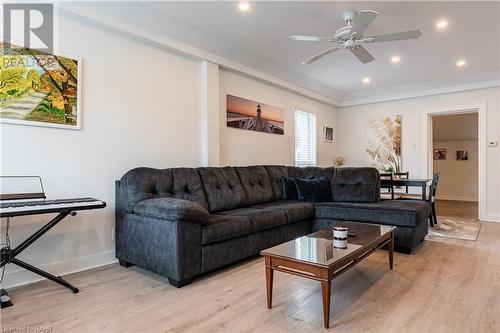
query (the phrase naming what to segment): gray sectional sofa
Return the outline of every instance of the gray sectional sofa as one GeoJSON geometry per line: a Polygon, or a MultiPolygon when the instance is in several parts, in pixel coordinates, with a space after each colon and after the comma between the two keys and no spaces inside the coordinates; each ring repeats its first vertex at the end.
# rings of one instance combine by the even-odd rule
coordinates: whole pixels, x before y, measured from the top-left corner
{"type": "Polygon", "coordinates": [[[378,171],[372,168],[324,168],[310,167],[304,168],[281,166],[249,166],[250,167],[184,168],[161,169],[139,168],[130,170],[116,184],[116,255],[123,267],[134,264],[167,277],[172,285],[180,287],[191,282],[193,277],[226,265],[257,254],[264,249],[326,227],[335,225],[345,221],[355,221],[396,226],[395,243],[397,251],[408,253],[422,241],[427,233],[427,224],[430,208],[426,201],[380,201],[380,179],[378,171]],[[282,200],[281,180],[283,176],[299,178],[314,178],[325,177],[330,181],[333,201],[316,203],[282,200]]]}

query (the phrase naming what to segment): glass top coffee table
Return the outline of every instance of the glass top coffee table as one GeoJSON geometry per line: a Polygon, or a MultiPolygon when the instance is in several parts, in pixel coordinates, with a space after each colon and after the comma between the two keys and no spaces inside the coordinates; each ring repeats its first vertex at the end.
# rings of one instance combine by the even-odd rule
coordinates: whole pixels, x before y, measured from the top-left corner
{"type": "Polygon", "coordinates": [[[332,226],[319,231],[284,243],[262,251],[261,255],[265,257],[267,296],[267,305],[270,310],[272,306],[273,271],[278,271],[320,281],[322,286],[323,311],[325,328],[329,328],[331,280],[348,270],[381,247],[388,245],[389,267],[393,269],[394,233],[395,227],[353,222],[346,222],[338,225],[348,228],[349,237],[347,243],[347,248],[338,248],[334,246],[332,226]]]}

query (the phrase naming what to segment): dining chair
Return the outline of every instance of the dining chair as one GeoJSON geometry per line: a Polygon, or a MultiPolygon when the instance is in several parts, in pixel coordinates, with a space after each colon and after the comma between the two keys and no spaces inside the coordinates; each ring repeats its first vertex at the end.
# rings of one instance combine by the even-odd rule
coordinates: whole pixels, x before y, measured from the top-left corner
{"type": "MultiPolygon", "coordinates": [[[[436,194],[439,181],[440,177],[440,173],[438,172],[433,174],[432,182],[429,188],[428,197],[425,199],[431,204],[431,210],[429,216],[429,221],[432,228],[438,224],[435,201],[436,201],[436,194]]],[[[409,195],[404,195],[398,198],[398,200],[421,200],[420,195],[416,195],[408,194],[409,195]]]]}
{"type": "Polygon", "coordinates": [[[438,172],[433,174],[433,177],[429,192],[429,200],[428,200],[431,205],[431,218],[430,216],[431,222],[431,226],[435,226],[439,224],[437,218],[435,201],[436,199],[436,194],[439,181],[440,177],[440,173],[438,172]]]}
{"type": "MultiPolygon", "coordinates": [[[[393,185],[381,185],[381,190],[383,189],[387,189],[387,192],[385,193],[381,193],[381,200],[394,200],[394,189],[393,185]]],[[[380,173],[380,179],[386,180],[390,180],[392,183],[393,178],[393,174],[391,173],[380,173]]]]}
{"type": "MultiPolygon", "coordinates": [[[[409,179],[409,171],[405,172],[399,172],[393,173],[393,177],[397,179],[409,179]]],[[[409,187],[407,186],[405,186],[405,191],[403,192],[395,190],[397,189],[401,189],[401,187],[397,187],[394,189],[395,195],[400,194],[409,194],[409,187]]]]}

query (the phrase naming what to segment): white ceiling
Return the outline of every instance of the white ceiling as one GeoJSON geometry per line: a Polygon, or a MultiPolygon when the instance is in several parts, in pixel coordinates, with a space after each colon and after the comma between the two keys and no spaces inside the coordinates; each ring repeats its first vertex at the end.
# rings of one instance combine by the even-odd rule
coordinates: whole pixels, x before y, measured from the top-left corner
{"type": "Polygon", "coordinates": [[[478,140],[478,113],[468,113],[466,114],[437,116],[432,118],[433,122],[433,141],[436,142],[457,141],[478,140]]]}
{"type": "Polygon", "coordinates": [[[497,78],[500,71],[500,2],[342,2],[274,2],[252,1],[249,13],[242,13],[237,9],[238,2],[170,2],[159,1],[155,2],[92,2],[91,6],[101,12],[133,23],[151,31],[164,35],[296,84],[329,96],[347,93],[354,94],[426,83],[431,82],[463,82],[467,78],[497,78]],[[365,47],[377,58],[371,64],[361,64],[348,50],[342,50],[311,65],[301,65],[302,61],[328,47],[329,43],[311,43],[288,40],[288,35],[303,34],[332,36],[344,23],[339,14],[346,9],[371,9],[381,13],[367,30],[365,34],[378,34],[420,28],[424,34],[417,40],[370,44],[365,47]],[[450,23],[446,31],[437,31],[434,24],[443,17],[450,23]],[[464,68],[458,69],[454,64],[458,58],[464,58],[468,63],[464,68]],[[401,63],[397,65],[391,64],[390,59],[395,53],[401,57],[401,63]],[[361,82],[366,75],[372,79],[368,86],[361,82]]]}

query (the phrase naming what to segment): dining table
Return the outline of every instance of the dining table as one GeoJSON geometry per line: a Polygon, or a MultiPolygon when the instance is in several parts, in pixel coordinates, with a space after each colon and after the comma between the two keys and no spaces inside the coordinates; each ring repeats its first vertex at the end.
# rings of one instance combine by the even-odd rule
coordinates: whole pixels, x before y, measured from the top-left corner
{"type": "Polygon", "coordinates": [[[394,178],[392,179],[381,179],[381,186],[387,187],[391,186],[396,187],[421,187],[421,200],[427,200],[427,184],[433,179],[421,178],[394,178]]]}

